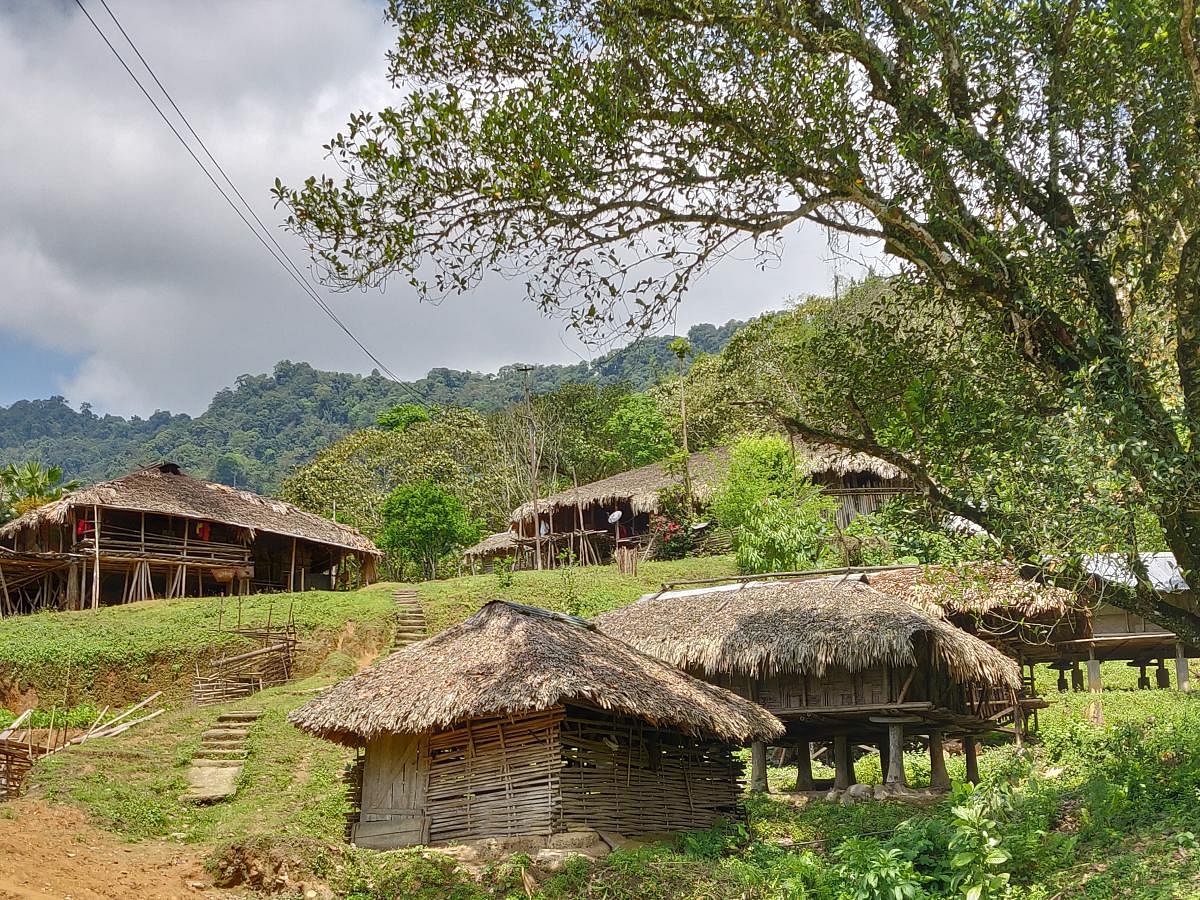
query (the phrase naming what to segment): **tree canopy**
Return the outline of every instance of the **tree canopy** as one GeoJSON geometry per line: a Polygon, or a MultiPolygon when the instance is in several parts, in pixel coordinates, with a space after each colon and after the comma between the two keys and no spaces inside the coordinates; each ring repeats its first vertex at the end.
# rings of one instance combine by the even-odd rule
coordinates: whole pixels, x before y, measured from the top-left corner
{"type": "MultiPolygon", "coordinates": [[[[849,240],[877,241],[905,287],[893,301],[940,325],[929,339],[949,355],[960,336],[1005,365],[987,370],[1016,393],[990,392],[1026,436],[1043,428],[1062,437],[1023,479],[1007,480],[1029,533],[1039,512],[1022,491],[1058,464],[1054,454],[1072,445],[1111,476],[1083,495],[1147,510],[1193,585],[1200,582],[1200,76],[1194,1],[1093,4],[1072,0],[760,3],[743,0],[582,0],[568,3],[501,0],[392,0],[387,12],[398,28],[389,75],[409,91],[388,111],[355,115],[328,148],[342,174],[275,190],[331,282],[374,285],[397,273],[431,296],[473,288],[488,272],[526,272],[531,299],[585,329],[648,325],[673,310],[695,278],[737,247],[773,255],[796,223],[814,222],[849,240]]],[[[971,520],[1004,530],[990,493],[940,485],[937,474],[961,462],[984,480],[989,456],[966,438],[925,457],[899,432],[882,432],[843,398],[840,418],[820,428],[791,406],[779,412],[795,432],[879,455],[901,467],[939,504],[971,520]]],[[[1200,619],[1162,600],[1144,580],[1117,600],[1198,639],[1200,619]]],[[[934,380],[902,381],[910,407],[950,393],[934,380]]],[[[964,401],[983,412],[986,385],[971,386],[964,401]]],[[[985,433],[1009,419],[998,413],[982,419],[985,433]]],[[[1009,532],[1015,550],[1032,552],[1017,532],[1009,532]]]]}

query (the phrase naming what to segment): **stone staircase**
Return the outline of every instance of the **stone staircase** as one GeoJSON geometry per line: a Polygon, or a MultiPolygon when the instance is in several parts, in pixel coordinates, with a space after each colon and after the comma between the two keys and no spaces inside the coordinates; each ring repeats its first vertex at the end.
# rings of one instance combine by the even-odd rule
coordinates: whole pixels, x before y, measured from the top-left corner
{"type": "Polygon", "coordinates": [[[224,712],[219,715],[214,726],[203,733],[200,748],[193,760],[188,773],[189,788],[181,797],[182,801],[196,803],[213,803],[229,798],[236,792],[237,780],[248,754],[245,744],[251,727],[262,713],[254,710],[224,712]]]}
{"type": "Polygon", "coordinates": [[[395,613],[396,629],[392,647],[392,652],[411,643],[423,640],[427,637],[427,623],[418,599],[418,593],[416,588],[399,588],[394,592],[393,597],[396,609],[395,613]]]}

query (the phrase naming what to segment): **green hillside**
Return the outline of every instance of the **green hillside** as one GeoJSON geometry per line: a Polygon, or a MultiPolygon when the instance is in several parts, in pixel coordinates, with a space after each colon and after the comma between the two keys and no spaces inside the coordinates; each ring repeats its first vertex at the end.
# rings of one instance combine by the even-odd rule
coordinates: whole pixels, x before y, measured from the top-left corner
{"type": "MultiPolygon", "coordinates": [[[[615,852],[602,862],[575,861],[556,874],[532,868],[521,855],[463,870],[438,853],[358,851],[342,840],[349,807],[342,775],[354,752],[302,734],[286,723],[287,713],[390,642],[390,585],[355,592],[250,598],[242,611],[256,622],[290,604],[308,648],[307,678],[257,695],[252,704],[265,710],[248,739],[251,752],[235,798],[215,806],[189,806],[178,801],[189,759],[223,707],[191,708],[176,694],[166,714],[115,739],[98,740],[43,760],[31,777],[33,796],[80,807],[96,825],[131,841],[152,841],[206,855],[212,879],[232,886],[259,872],[283,872],[345,898],[497,898],[790,898],[918,900],[970,896],[1032,900],[1123,897],[1162,900],[1200,895],[1200,697],[1127,689],[1132,672],[1121,664],[1105,665],[1104,727],[1085,721],[1086,694],[1056,694],[1050,671],[1038,673],[1051,704],[1026,752],[996,742],[980,754],[984,784],[975,791],[964,785],[961,756],[949,757],[955,794],[928,807],[883,801],[845,805],[805,801],[789,793],[795,768],[771,769],[772,795],[747,798],[748,821],[615,852]]],[[[188,661],[218,648],[211,626],[221,607],[216,600],[161,601],[93,612],[59,613],[0,622],[0,673],[20,664],[29,682],[48,695],[62,688],[65,656],[78,676],[92,677],[88,702],[108,702],[106,691],[149,677],[145,693],[173,654],[188,661]]],[[[492,596],[501,596],[588,615],[629,601],[664,582],[728,574],[733,562],[716,558],[647,564],[635,578],[604,568],[517,573],[507,589],[491,574],[420,584],[420,599],[433,631],[459,620],[492,596]]],[[[928,761],[912,752],[904,759],[911,783],[928,783],[928,761]]],[[[860,780],[878,779],[878,758],[867,754],[856,763],[860,780]]]]}
{"type": "MultiPolygon", "coordinates": [[[[402,386],[376,373],[366,376],[320,371],[307,364],[282,361],[268,374],[242,376],[215,396],[206,411],[197,417],[160,411],[146,419],[96,415],[86,404],[77,412],[61,397],[20,401],[0,410],[0,465],[31,460],[62,467],[67,477],[93,483],[168,457],[195,475],[271,493],[286,473],[354,429],[372,425],[380,412],[418,396],[430,404],[465,407],[488,413],[506,407],[523,396],[525,375],[510,365],[491,375],[436,367],[422,378],[402,386]]],[[[538,365],[531,374],[534,393],[545,393],[567,383],[626,384],[641,391],[677,368],[675,357],[667,348],[670,337],[650,336],[593,360],[571,365],[538,365]]],[[[741,323],[731,322],[721,326],[697,325],[688,331],[689,340],[699,353],[719,353],[741,323]]]]}

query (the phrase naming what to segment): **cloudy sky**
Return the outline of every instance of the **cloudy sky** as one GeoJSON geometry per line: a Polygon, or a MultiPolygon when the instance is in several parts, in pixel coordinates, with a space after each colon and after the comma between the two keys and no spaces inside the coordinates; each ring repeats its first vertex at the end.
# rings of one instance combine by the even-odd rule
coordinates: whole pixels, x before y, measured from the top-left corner
{"type": "MultiPolygon", "coordinates": [[[[176,141],[71,0],[0,0],[0,331],[0,406],[21,398],[64,394],[73,405],[89,401],[98,411],[146,415],[158,409],[199,413],[213,393],[242,373],[267,371],[279,359],[305,360],[321,368],[365,372],[373,366],[293,284],[247,232],[176,141]]],[[[108,0],[110,6],[215,155],[269,225],[280,221],[267,192],[276,175],[291,184],[326,168],[321,147],[355,109],[379,109],[396,99],[385,79],[384,53],[392,36],[377,3],[364,0],[210,0],[206,3],[108,0]]],[[[433,365],[488,372],[513,361],[570,362],[595,354],[521,300],[522,287],[499,279],[473,294],[430,307],[398,285],[387,292],[329,294],[331,304],[373,351],[402,377],[419,377],[433,365]]],[[[821,232],[794,235],[779,266],[764,272],[751,261],[728,261],[696,287],[679,316],[678,326],[743,318],[779,305],[789,295],[820,291],[855,269],[835,258],[821,232]]],[[[95,19],[115,33],[98,0],[84,0],[95,19]]],[[[306,258],[289,234],[277,237],[301,264],[306,258]]]]}

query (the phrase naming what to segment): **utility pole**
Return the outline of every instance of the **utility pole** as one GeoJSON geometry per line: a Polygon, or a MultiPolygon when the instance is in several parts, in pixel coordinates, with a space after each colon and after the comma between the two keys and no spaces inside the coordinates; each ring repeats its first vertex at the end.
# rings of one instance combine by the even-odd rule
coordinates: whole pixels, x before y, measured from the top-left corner
{"type": "Polygon", "coordinates": [[[686,395],[686,375],[685,360],[691,349],[689,342],[683,338],[677,338],[670,343],[670,348],[677,356],[679,363],[681,426],[682,445],[684,454],[683,469],[685,495],[689,516],[692,512],[692,489],[690,477],[690,452],[688,438],[686,395]]]}
{"type": "Polygon", "coordinates": [[[532,501],[534,514],[534,533],[535,541],[536,569],[541,570],[543,566],[542,553],[542,541],[539,502],[538,477],[538,461],[536,449],[535,420],[533,413],[530,389],[530,376],[533,370],[533,365],[516,366],[516,370],[524,374],[524,389],[526,409],[528,420],[529,448],[529,455],[532,501]]]}

